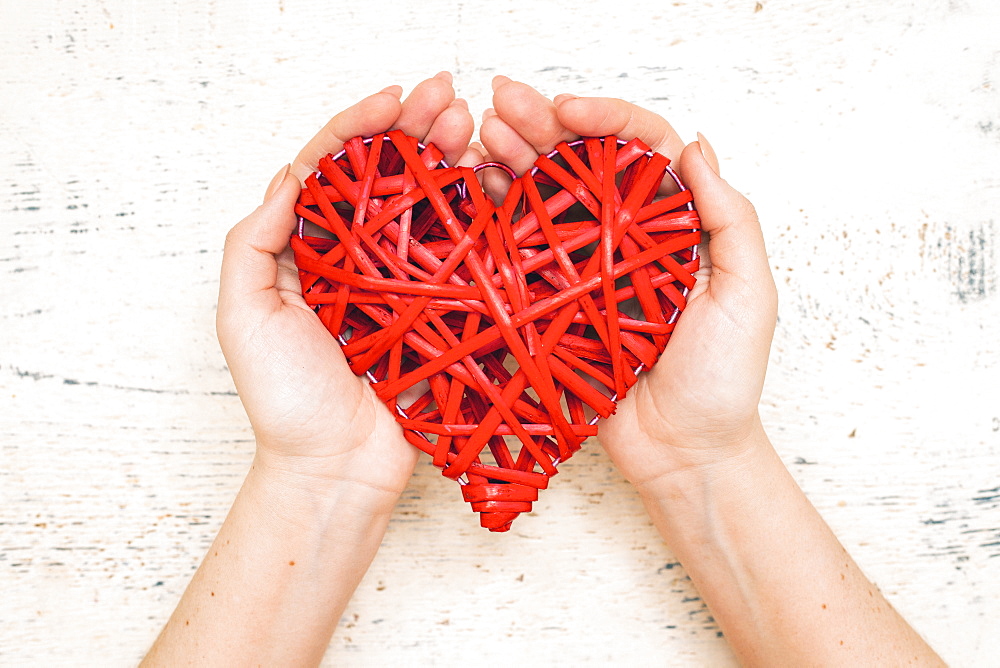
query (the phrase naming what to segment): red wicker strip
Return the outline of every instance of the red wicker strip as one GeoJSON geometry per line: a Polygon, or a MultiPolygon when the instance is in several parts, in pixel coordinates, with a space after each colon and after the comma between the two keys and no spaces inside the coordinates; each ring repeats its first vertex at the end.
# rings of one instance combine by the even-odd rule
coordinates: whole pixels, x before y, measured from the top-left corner
{"type": "Polygon", "coordinates": [[[499,207],[484,192],[472,168],[449,168],[438,150],[396,130],[370,139],[352,138],[340,154],[321,159],[318,172],[307,179],[296,208],[301,228],[291,240],[305,298],[341,345],[354,373],[367,375],[378,396],[394,410],[408,440],[461,485],[463,495],[490,531],[507,531],[518,514],[527,512],[552,475],[596,430],[596,419],[611,415],[642,369],[650,367],[664,349],[695,279],[700,223],[690,196],[664,158],[639,142],[606,137],[561,144],[513,184],[499,207]]]}

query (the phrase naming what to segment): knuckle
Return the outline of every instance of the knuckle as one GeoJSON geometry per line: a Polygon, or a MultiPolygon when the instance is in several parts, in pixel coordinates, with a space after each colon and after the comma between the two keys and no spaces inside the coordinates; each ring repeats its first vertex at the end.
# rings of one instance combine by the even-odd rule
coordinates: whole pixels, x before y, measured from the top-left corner
{"type": "Polygon", "coordinates": [[[242,236],[241,224],[237,224],[228,230],[224,239],[224,254],[228,254],[230,252],[242,242],[242,236]]]}
{"type": "Polygon", "coordinates": [[[741,194],[740,193],[736,201],[736,213],[740,216],[745,219],[759,220],[759,217],[756,208],[751,201],[741,194]]]}

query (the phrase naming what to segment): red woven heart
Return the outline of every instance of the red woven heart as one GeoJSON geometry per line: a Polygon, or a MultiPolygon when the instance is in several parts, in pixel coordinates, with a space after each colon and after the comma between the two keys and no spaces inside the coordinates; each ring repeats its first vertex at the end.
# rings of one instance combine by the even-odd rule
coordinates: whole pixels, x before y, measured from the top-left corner
{"type": "Polygon", "coordinates": [[[504,202],[497,208],[484,192],[472,168],[448,168],[440,152],[396,130],[369,140],[352,139],[341,154],[321,159],[318,172],[307,179],[296,208],[301,229],[291,240],[305,298],[340,343],[355,374],[367,374],[378,396],[394,410],[409,442],[430,455],[446,476],[462,482],[463,495],[491,531],[506,531],[519,513],[529,511],[537,493],[596,428],[586,408],[607,418],[644,368],[649,368],[663,351],[695,279],[700,224],[689,193],[668,166],[669,160],[635,140],[626,143],[610,136],[560,144],[552,154],[539,158],[533,171],[514,181],[504,202]],[[678,185],[676,194],[654,201],[666,174],[678,185]],[[621,308],[626,300],[636,304],[642,315],[621,308]],[[310,223],[327,232],[306,235],[310,223]]]}

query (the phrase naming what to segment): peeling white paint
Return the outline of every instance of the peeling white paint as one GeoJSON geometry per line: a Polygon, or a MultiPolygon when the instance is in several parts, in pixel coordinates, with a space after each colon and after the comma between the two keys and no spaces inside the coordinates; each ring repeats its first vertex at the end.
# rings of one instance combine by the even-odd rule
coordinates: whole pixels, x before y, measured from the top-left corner
{"type": "MultiPolygon", "coordinates": [[[[857,560],[909,620],[954,665],[986,665],[1000,653],[994,625],[1000,613],[1000,318],[996,264],[1000,190],[1000,10],[993,0],[857,2],[636,2],[608,5],[561,1],[348,3],[175,1],[152,3],[0,2],[0,522],[0,664],[135,664],[164,622],[213,536],[249,464],[253,441],[213,335],[218,269],[224,232],[256,204],[266,182],[330,114],[377,89],[451,69],[477,117],[489,104],[489,77],[501,72],[537,85],[543,92],[615,95],[649,106],[671,119],[684,137],[706,132],[723,160],[724,176],[751,196],[762,216],[781,296],[781,318],[762,410],[774,441],[794,474],[857,560]]],[[[636,498],[595,444],[587,444],[509,535],[488,535],[438,471],[423,461],[391,523],[384,547],[348,609],[326,658],[328,665],[503,663],[729,665],[732,656],[682,569],[662,546],[636,498]]]]}

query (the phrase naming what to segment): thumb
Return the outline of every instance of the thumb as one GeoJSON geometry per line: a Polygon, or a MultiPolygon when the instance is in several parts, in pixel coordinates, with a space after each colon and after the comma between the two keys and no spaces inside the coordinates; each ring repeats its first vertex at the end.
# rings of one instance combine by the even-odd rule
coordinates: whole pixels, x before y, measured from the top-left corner
{"type": "Polygon", "coordinates": [[[300,191],[298,180],[284,167],[269,188],[266,201],[231,229],[226,237],[220,280],[220,311],[233,302],[259,297],[276,285],[278,266],[275,256],[286,248],[297,221],[294,211],[294,203],[300,191]]]}
{"type": "Polygon", "coordinates": [[[709,238],[709,255],[712,267],[712,280],[738,279],[757,289],[765,288],[773,283],[760,224],[756,211],[749,201],[719,176],[706,154],[714,158],[714,151],[702,136],[700,141],[691,143],[684,148],[680,158],[680,170],[686,185],[692,191],[703,229],[709,238]]]}

